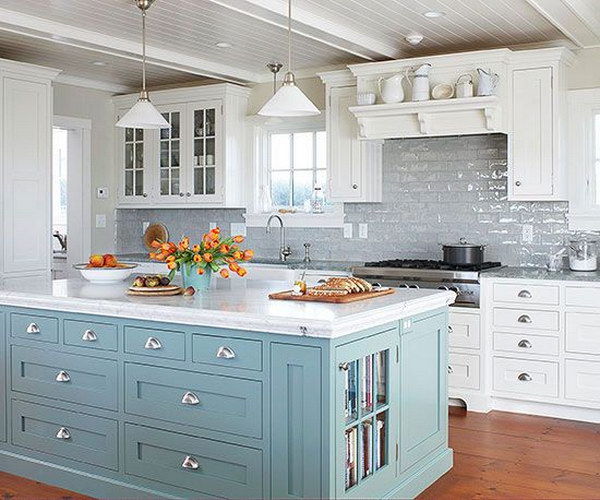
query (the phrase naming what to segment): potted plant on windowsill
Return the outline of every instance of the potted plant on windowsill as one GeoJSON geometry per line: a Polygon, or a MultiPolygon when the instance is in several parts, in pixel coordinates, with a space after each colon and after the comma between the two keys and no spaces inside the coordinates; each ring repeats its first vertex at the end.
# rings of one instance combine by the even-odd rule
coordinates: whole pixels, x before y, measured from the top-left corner
{"type": "Polygon", "coordinates": [[[250,261],[254,254],[251,249],[242,250],[239,245],[244,241],[244,237],[240,235],[221,239],[221,230],[217,227],[204,234],[199,244],[190,245],[190,240],[186,235],[179,243],[155,241],[151,244],[155,251],[150,253],[151,259],[166,263],[169,270],[169,280],[173,279],[177,271],[181,271],[184,288],[192,287],[198,291],[208,290],[210,286],[210,280],[213,272],[218,272],[222,278],[229,278],[231,270],[241,277],[247,275],[247,270],[240,266],[240,262],[250,261]]]}

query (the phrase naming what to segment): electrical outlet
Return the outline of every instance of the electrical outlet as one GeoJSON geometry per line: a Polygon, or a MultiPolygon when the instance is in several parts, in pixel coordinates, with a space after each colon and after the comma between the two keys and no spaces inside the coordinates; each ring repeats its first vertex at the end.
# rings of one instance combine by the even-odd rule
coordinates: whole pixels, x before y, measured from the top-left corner
{"type": "Polygon", "coordinates": [[[352,238],[353,236],[353,224],[351,223],[344,223],[343,228],[343,237],[346,238],[352,238]]]}
{"type": "Polygon", "coordinates": [[[104,214],[96,214],[96,228],[106,228],[107,221],[106,219],[106,215],[104,214]]]}
{"type": "Polygon", "coordinates": [[[368,238],[368,224],[366,223],[360,223],[359,226],[359,238],[366,239],[368,238]]]}
{"type": "Polygon", "coordinates": [[[142,224],[142,229],[143,229],[142,233],[144,234],[148,228],[150,224],[148,221],[144,221],[142,224]]]}
{"type": "Polygon", "coordinates": [[[246,224],[244,223],[231,223],[230,226],[230,234],[235,236],[236,235],[240,235],[245,237],[247,235],[246,228],[246,224]]]}
{"type": "Polygon", "coordinates": [[[108,199],[109,197],[109,189],[106,187],[98,187],[97,189],[97,193],[96,195],[97,199],[108,199]]]}
{"type": "Polygon", "coordinates": [[[532,243],[533,241],[533,225],[528,224],[524,224],[522,228],[522,239],[523,243],[532,243]]]}
{"type": "Polygon", "coordinates": [[[212,229],[213,229],[217,227],[217,223],[215,222],[210,222],[209,225],[209,230],[212,229]]]}

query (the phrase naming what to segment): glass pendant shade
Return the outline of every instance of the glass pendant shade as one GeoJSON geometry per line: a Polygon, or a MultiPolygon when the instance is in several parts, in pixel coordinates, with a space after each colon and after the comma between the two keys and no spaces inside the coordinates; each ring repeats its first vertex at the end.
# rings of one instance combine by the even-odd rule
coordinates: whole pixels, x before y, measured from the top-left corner
{"type": "Polygon", "coordinates": [[[150,101],[146,98],[140,98],[135,104],[116,124],[117,127],[127,128],[150,129],[155,129],[170,128],[171,126],[167,120],[163,117],[150,101]]]}
{"type": "Polygon", "coordinates": [[[279,89],[265,104],[260,110],[258,114],[262,116],[281,117],[296,117],[318,115],[320,111],[297,86],[291,73],[287,73],[283,84],[279,89]]]}

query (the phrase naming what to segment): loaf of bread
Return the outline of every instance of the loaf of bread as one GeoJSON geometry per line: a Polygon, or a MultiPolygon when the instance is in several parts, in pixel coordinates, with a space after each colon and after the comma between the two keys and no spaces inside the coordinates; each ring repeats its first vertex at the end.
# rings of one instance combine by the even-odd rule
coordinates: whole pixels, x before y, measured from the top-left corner
{"type": "Polygon", "coordinates": [[[370,283],[360,278],[350,277],[332,277],[327,280],[327,282],[312,288],[307,291],[307,295],[322,296],[337,296],[350,294],[367,292],[372,291],[372,287],[370,283]]]}

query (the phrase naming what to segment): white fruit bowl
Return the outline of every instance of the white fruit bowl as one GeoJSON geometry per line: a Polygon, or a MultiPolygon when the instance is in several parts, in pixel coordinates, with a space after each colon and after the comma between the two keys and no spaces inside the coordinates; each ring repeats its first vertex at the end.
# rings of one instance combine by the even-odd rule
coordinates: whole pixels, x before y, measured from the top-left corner
{"type": "Polygon", "coordinates": [[[96,267],[98,268],[91,267],[87,264],[78,264],[73,266],[75,269],[79,270],[83,278],[94,284],[113,284],[118,283],[130,277],[137,264],[119,264],[119,267],[96,267]]]}

